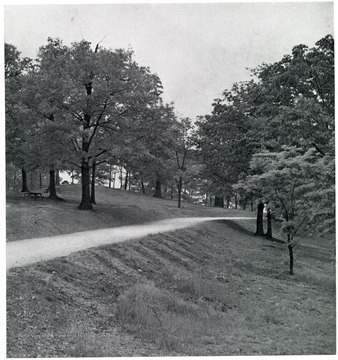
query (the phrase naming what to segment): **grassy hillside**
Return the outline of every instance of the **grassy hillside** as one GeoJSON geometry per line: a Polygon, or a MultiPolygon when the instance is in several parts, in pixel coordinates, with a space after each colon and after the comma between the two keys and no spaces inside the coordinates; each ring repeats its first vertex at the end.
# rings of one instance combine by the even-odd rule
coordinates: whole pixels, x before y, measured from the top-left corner
{"type": "Polygon", "coordinates": [[[193,204],[184,203],[181,209],[177,209],[177,201],[164,200],[125,191],[103,187],[96,187],[96,203],[94,211],[79,211],[77,207],[81,198],[81,187],[77,185],[62,185],[60,189],[59,196],[63,198],[66,202],[59,202],[49,201],[46,197],[43,201],[31,199],[22,200],[22,195],[17,192],[8,193],[6,217],[7,225],[7,240],[11,241],[21,239],[56,235],[88,230],[92,230],[141,223],[175,217],[206,216],[255,216],[248,212],[239,211],[235,213],[220,208],[208,208],[193,204]]]}
{"type": "MultiPolygon", "coordinates": [[[[242,226],[230,221],[217,221],[192,228],[79,252],[69,256],[9,271],[7,277],[7,357],[42,357],[216,355],[334,354],[336,350],[335,317],[335,270],[328,243],[311,240],[295,249],[295,275],[291,278],[287,273],[287,251],[284,244],[252,236],[250,225],[242,226]]],[[[14,239],[52,234],[58,231],[70,232],[99,226],[106,227],[178,216],[219,216],[226,213],[236,215],[240,212],[204,208],[188,205],[178,213],[174,203],[101,188],[95,213],[76,212],[75,188],[67,187],[61,190],[67,202],[56,204],[31,200],[24,203],[11,195],[8,202],[8,232],[14,239]],[[22,231],[12,228],[15,216],[21,212],[26,216],[22,231]],[[40,214],[44,216],[45,227],[39,223],[40,214]],[[36,227],[30,228],[28,224],[36,220],[36,227]],[[53,229],[53,217],[57,218],[53,229]],[[97,222],[90,221],[92,215],[97,222]]]]}

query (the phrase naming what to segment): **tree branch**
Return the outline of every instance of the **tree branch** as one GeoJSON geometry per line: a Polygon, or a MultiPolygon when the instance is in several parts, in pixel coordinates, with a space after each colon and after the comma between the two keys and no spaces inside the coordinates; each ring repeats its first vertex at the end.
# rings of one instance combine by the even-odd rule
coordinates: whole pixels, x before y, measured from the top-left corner
{"type": "Polygon", "coordinates": [[[313,147],[323,156],[325,156],[325,153],[314,143],[312,143],[313,147]]]}
{"type": "Polygon", "coordinates": [[[108,102],[106,99],[103,109],[98,117],[98,118],[95,124],[93,132],[88,141],[89,145],[90,145],[92,140],[94,137],[99,126],[100,121],[104,113],[108,103],[108,102]]]}
{"type": "Polygon", "coordinates": [[[276,195],[282,205],[283,209],[284,207],[286,221],[289,221],[288,210],[286,207],[285,203],[284,202],[280,196],[279,197],[278,192],[276,188],[274,188],[276,195]]]}

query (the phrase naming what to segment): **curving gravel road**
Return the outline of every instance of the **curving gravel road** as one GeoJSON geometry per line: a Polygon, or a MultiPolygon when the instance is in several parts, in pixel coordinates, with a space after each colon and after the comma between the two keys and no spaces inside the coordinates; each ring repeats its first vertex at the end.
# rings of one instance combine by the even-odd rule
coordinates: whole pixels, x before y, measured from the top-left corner
{"type": "Polygon", "coordinates": [[[255,220],[255,218],[249,217],[197,217],[193,218],[177,218],[158,221],[142,225],[138,225],[126,226],[67,234],[48,237],[20,240],[6,243],[6,269],[8,270],[15,267],[19,267],[67,255],[74,252],[107,244],[116,243],[132,239],[140,238],[150,234],[160,233],[190,227],[206,221],[217,220],[255,220]]]}

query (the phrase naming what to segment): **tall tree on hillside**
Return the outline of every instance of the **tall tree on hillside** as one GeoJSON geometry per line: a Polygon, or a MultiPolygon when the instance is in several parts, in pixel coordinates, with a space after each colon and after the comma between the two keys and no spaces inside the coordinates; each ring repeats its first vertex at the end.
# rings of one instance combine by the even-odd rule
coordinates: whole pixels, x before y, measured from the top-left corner
{"type": "Polygon", "coordinates": [[[262,135],[263,153],[254,156],[251,165],[251,174],[238,185],[259,191],[274,209],[278,213],[283,216],[283,228],[286,232],[290,261],[290,274],[293,274],[293,257],[294,237],[299,230],[311,227],[318,231],[323,232],[323,222],[327,225],[328,231],[332,232],[335,214],[333,203],[334,195],[334,153],[333,149],[334,137],[334,52],[333,37],[327,36],[316,43],[315,47],[310,49],[303,45],[294,47],[291,55],[284,56],[282,60],[273,64],[264,64],[253,71],[260,81],[248,97],[248,108],[258,122],[266,124],[262,135]]]}
{"type": "Polygon", "coordinates": [[[36,158],[29,155],[31,143],[30,138],[35,132],[34,125],[36,120],[27,106],[23,103],[21,94],[23,90],[25,74],[33,70],[32,60],[28,58],[21,58],[20,53],[15,46],[5,43],[5,113],[6,127],[6,162],[13,164],[21,169],[22,177],[22,187],[21,191],[28,191],[27,178],[27,168],[36,167],[36,158]]]}
{"type": "Polygon", "coordinates": [[[40,166],[44,168],[48,168],[49,174],[49,199],[56,200],[61,200],[56,193],[57,177],[59,167],[67,161],[70,157],[69,134],[69,128],[64,120],[64,116],[62,112],[62,97],[64,86],[59,80],[62,76],[63,70],[66,64],[66,59],[63,59],[66,53],[66,49],[61,42],[55,41],[50,43],[44,48],[45,57],[44,62],[40,59],[36,61],[35,71],[27,74],[25,81],[25,88],[22,94],[22,98],[25,104],[35,116],[38,122],[37,137],[34,141],[33,149],[38,149],[40,153],[40,166]],[[53,71],[54,79],[47,75],[53,71]]]}
{"type": "Polygon", "coordinates": [[[177,124],[175,129],[176,137],[176,145],[174,151],[175,152],[176,170],[175,178],[178,194],[178,208],[181,208],[182,200],[182,196],[183,186],[191,182],[194,175],[194,168],[191,163],[193,155],[193,151],[192,147],[194,142],[194,137],[192,133],[193,127],[191,120],[188,118],[182,118],[177,124]]]}
{"type": "MultiPolygon", "coordinates": [[[[250,160],[255,153],[267,153],[265,160],[271,165],[269,157],[273,153],[280,159],[280,166],[288,167],[288,163],[282,161],[285,151],[285,146],[294,147],[300,152],[296,160],[305,160],[300,157],[312,150],[316,154],[311,161],[318,163],[318,169],[322,166],[325,159],[332,164],[328,159],[334,132],[334,44],[332,36],[328,35],[317,42],[313,48],[302,45],[294,46],[291,55],[286,55],[278,62],[271,64],[263,64],[252,71],[254,79],[248,82],[236,83],[230,91],[224,91],[223,98],[215,101],[213,114],[200,120],[200,143],[201,153],[211,184],[217,184],[216,178],[220,178],[219,188],[226,183],[235,184],[242,184],[243,194],[249,196],[263,197],[270,207],[274,204],[272,192],[266,190],[265,174],[269,173],[271,182],[274,169],[250,167],[250,160]],[[243,149],[243,155],[237,156],[236,149],[243,149]],[[242,141],[242,146],[237,146],[237,140],[242,141]],[[229,181],[229,175],[236,175],[229,181]],[[272,198],[271,202],[267,195],[268,193],[272,198]],[[253,175],[257,181],[252,181],[253,175]],[[230,159],[236,159],[232,163],[230,159]],[[209,176],[213,173],[217,176],[209,176]]],[[[313,196],[318,195],[321,191],[314,191],[313,196]]],[[[237,185],[232,189],[239,190],[237,185]]]]}
{"type": "Polygon", "coordinates": [[[137,117],[137,109],[155,104],[161,92],[161,85],[157,76],[150,74],[149,69],[144,67],[139,67],[132,59],[133,51],[118,50],[114,51],[100,48],[92,49],[90,43],[84,40],[78,43],[74,43],[69,47],[62,45],[61,40],[48,38],[48,44],[40,49],[39,56],[41,74],[50,84],[50,91],[37,94],[43,99],[49,98],[54,95],[63,114],[58,119],[62,127],[68,127],[68,136],[73,147],[73,153],[71,157],[81,167],[82,200],[78,208],[84,210],[93,208],[90,197],[90,170],[94,159],[99,161],[110,149],[114,140],[107,141],[108,135],[122,136],[130,128],[137,117]],[[52,56],[56,50],[59,56],[52,56]]]}
{"type": "Polygon", "coordinates": [[[252,137],[252,121],[241,108],[239,109],[233,105],[233,94],[229,92],[224,92],[224,98],[215,100],[212,115],[201,117],[197,123],[198,127],[198,141],[199,155],[204,165],[204,174],[201,175],[208,178],[209,190],[213,192],[216,197],[215,201],[217,206],[217,199],[230,198],[232,190],[230,187],[247,174],[250,158],[256,149],[256,139],[252,137]]]}
{"type": "Polygon", "coordinates": [[[249,111],[261,125],[262,133],[262,143],[266,149],[275,151],[285,145],[307,148],[313,147],[320,152],[322,139],[331,135],[333,127],[334,101],[334,40],[330,34],[316,43],[315,47],[309,48],[304,45],[295,46],[292,51],[292,55],[286,55],[278,62],[271,64],[264,64],[253,70],[253,74],[257,77],[258,83],[252,86],[245,99],[249,111]]]}
{"type": "Polygon", "coordinates": [[[145,191],[144,187],[144,183],[153,184],[155,189],[153,196],[160,198],[162,197],[162,186],[165,181],[173,177],[174,170],[171,163],[174,147],[177,141],[174,131],[177,122],[172,105],[165,104],[160,101],[157,105],[143,110],[141,114],[141,121],[136,124],[131,133],[129,147],[124,149],[124,159],[129,169],[140,177],[142,191],[145,191]]]}

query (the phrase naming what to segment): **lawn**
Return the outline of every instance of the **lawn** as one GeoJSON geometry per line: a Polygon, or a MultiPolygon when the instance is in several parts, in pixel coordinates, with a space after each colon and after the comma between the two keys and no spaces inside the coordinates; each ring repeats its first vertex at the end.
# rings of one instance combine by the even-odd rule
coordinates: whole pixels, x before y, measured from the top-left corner
{"type": "Polygon", "coordinates": [[[113,227],[125,225],[140,224],[152,221],[178,217],[209,216],[256,216],[252,213],[241,211],[235,212],[217,208],[208,208],[194,204],[186,203],[179,210],[177,206],[177,201],[160,199],[121,190],[104,187],[97,187],[96,194],[96,203],[94,211],[79,211],[77,207],[81,198],[81,187],[77,185],[61,185],[59,196],[67,201],[63,202],[48,201],[45,194],[44,200],[22,199],[22,195],[18,192],[11,192],[7,194],[6,201],[7,241],[64,234],[82,231],[113,227]]]}
{"type": "MultiPolygon", "coordinates": [[[[288,276],[288,253],[283,243],[252,236],[253,223],[245,225],[234,221],[213,221],[193,228],[149,236],[140,239],[78,252],[69,256],[25,267],[10,270],[7,275],[7,357],[163,356],[186,355],[222,356],[227,355],[271,355],[336,354],[335,269],[330,244],[326,239],[307,238],[295,250],[295,276],[288,276]]],[[[23,201],[14,194],[9,194],[7,201],[7,233],[10,240],[152,221],[170,217],[191,216],[226,216],[251,213],[241,211],[207,208],[185,203],[183,210],[176,209],[176,203],[168,200],[160,200],[122,191],[98,188],[97,205],[94,212],[81,212],[76,209],[80,190],[68,186],[61,189],[61,195],[68,201],[57,203],[46,201],[23,201]]]]}

